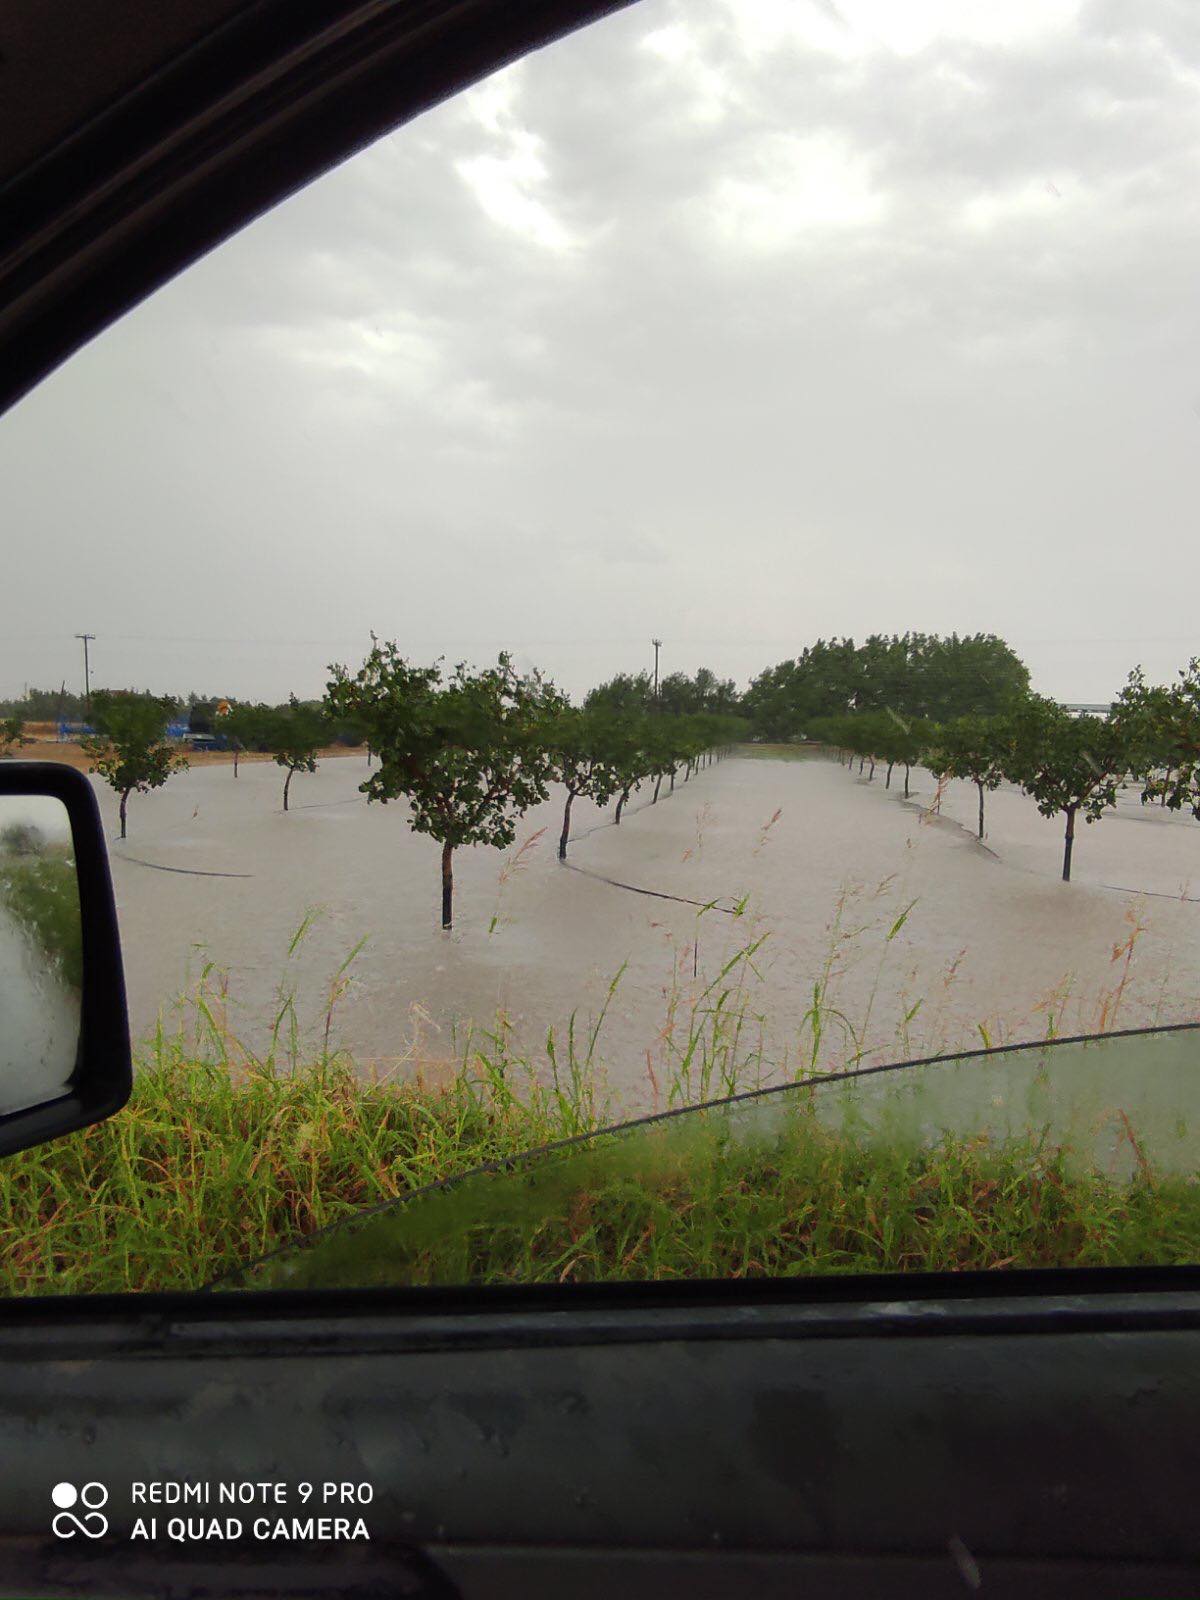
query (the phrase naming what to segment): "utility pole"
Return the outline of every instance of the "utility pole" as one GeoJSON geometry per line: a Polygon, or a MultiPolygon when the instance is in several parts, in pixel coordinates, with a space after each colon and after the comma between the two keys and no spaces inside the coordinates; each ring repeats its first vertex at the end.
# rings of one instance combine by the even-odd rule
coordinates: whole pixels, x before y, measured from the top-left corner
{"type": "Polygon", "coordinates": [[[90,641],[94,642],[96,636],[86,633],[76,633],[75,638],[82,640],[84,649],[85,685],[85,714],[90,716],[90,670],[88,646],[90,641]]]}
{"type": "Polygon", "coordinates": [[[659,652],[663,641],[658,638],[652,638],[652,643],[654,650],[654,673],[653,696],[656,709],[657,709],[659,693],[659,652]]]}

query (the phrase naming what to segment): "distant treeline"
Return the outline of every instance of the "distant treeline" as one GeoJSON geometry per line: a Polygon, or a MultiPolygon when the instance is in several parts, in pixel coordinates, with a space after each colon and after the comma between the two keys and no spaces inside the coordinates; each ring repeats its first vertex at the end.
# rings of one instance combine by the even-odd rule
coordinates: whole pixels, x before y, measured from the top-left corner
{"type": "Polygon", "coordinates": [[[1022,699],[1029,690],[1030,676],[1027,667],[1003,640],[991,634],[937,636],[911,632],[903,635],[873,635],[857,646],[851,638],[819,640],[792,660],[784,661],[757,676],[736,707],[747,718],[757,738],[782,742],[809,737],[816,721],[853,712],[889,710],[903,717],[945,722],[964,716],[996,716],[1022,699]]]}
{"type": "MultiPolygon", "coordinates": [[[[0,718],[18,717],[27,722],[38,723],[65,721],[70,722],[84,721],[86,714],[85,696],[71,691],[64,685],[56,689],[33,687],[21,697],[0,700],[0,718]]],[[[185,696],[159,695],[149,689],[139,689],[131,686],[119,692],[134,696],[152,698],[162,704],[171,720],[189,720],[194,714],[201,720],[210,715],[219,698],[192,692],[185,696]]]]}
{"type": "MultiPolygon", "coordinates": [[[[656,690],[650,673],[619,674],[586,694],[584,706],[619,711],[650,710],[681,715],[740,715],[748,737],[777,742],[806,738],[811,721],[848,712],[888,708],[907,716],[943,721],[967,715],[991,716],[1020,699],[1029,689],[1029,671],[1005,641],[991,634],[937,636],[911,632],[901,635],[872,635],[859,645],[852,638],[819,639],[795,657],[763,670],[744,692],[703,666],[692,676],[679,671],[663,676],[656,690]]],[[[29,722],[84,719],[84,697],[61,689],[31,689],[22,699],[0,700],[0,716],[18,716],[29,722]]],[[[193,732],[214,732],[213,709],[221,697],[193,692],[185,697],[157,696],[176,720],[186,717],[193,732]]],[[[287,704],[268,709],[283,712],[287,704]]]]}

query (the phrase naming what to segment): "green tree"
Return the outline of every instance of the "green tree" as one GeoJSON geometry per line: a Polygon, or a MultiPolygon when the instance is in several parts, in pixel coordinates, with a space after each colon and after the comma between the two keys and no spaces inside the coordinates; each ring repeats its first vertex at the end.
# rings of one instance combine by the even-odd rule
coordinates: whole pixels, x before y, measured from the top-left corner
{"type": "Polygon", "coordinates": [[[740,704],[759,738],[793,739],[805,736],[815,722],[855,711],[890,711],[904,719],[948,721],[965,715],[995,716],[1018,701],[1028,691],[1028,670],[1005,642],[991,634],[937,636],[911,632],[903,635],[871,635],[859,646],[851,639],[819,640],[794,660],[767,669],[754,680],[740,704]]]}
{"type": "Polygon", "coordinates": [[[1070,880],[1076,820],[1080,812],[1089,824],[1099,819],[1105,810],[1115,804],[1119,783],[1129,767],[1130,747],[1127,730],[1119,721],[1092,716],[1073,717],[1053,702],[1032,694],[1006,719],[1002,763],[1004,776],[1015,782],[1034,799],[1041,814],[1050,818],[1061,813],[1065,819],[1062,880],[1070,880]]]}
{"type": "Polygon", "coordinates": [[[670,742],[676,767],[681,760],[676,729],[681,718],[652,714],[648,715],[629,715],[612,719],[608,742],[608,758],[617,777],[617,784],[611,792],[618,795],[614,816],[615,825],[620,825],[624,809],[637,786],[653,774],[664,740],[670,742]]]}
{"type": "Polygon", "coordinates": [[[767,669],[753,680],[740,705],[758,738],[786,742],[807,736],[811,722],[847,714],[857,703],[861,689],[861,661],[853,639],[845,638],[838,640],[820,640],[804,649],[799,657],[767,669]]]}
{"type": "Polygon", "coordinates": [[[996,789],[1003,780],[1006,748],[1005,726],[1000,719],[966,715],[935,727],[931,734],[931,747],[928,758],[932,770],[940,777],[950,777],[974,782],[978,795],[978,837],[982,842],[985,832],[985,791],[996,789]]]}
{"type": "Polygon", "coordinates": [[[283,790],[283,812],[288,812],[290,783],[297,772],[315,772],[317,768],[317,754],[327,741],[329,733],[328,722],[323,708],[299,702],[293,694],[287,707],[279,708],[268,716],[263,732],[268,750],[273,754],[276,764],[285,769],[287,774],[283,790]]]}
{"type": "Polygon", "coordinates": [[[618,767],[619,741],[613,717],[601,711],[582,711],[561,703],[552,710],[543,735],[550,760],[552,778],[564,786],[566,793],[558,850],[558,859],[566,860],[572,803],[579,794],[589,797],[598,805],[604,805],[620,786],[621,778],[618,767]]]}
{"type": "Polygon", "coordinates": [[[1142,781],[1142,802],[1156,800],[1172,811],[1187,808],[1200,820],[1200,658],[1194,658],[1179,673],[1179,683],[1169,686],[1147,685],[1141,667],[1135,668],[1113,707],[1114,721],[1124,730],[1129,750],[1130,771],[1142,781]]]}
{"type": "Polygon", "coordinates": [[[224,739],[233,756],[233,771],[235,778],[239,775],[239,758],[244,751],[265,748],[269,737],[268,730],[271,713],[270,708],[260,704],[234,703],[226,714],[215,719],[215,728],[218,735],[224,739]]]}
{"type": "Polygon", "coordinates": [[[185,770],[189,763],[165,739],[165,725],[174,708],[174,700],[126,691],[97,690],[91,696],[91,724],[95,733],[83,738],[81,746],[92,762],[90,770],[104,778],[119,795],[120,838],[127,838],[127,801],[132,792],[146,792],[161,787],[174,772],[185,770]]]}
{"type": "Polygon", "coordinates": [[[24,734],[24,718],[17,714],[0,719],[0,759],[9,757],[13,749],[34,742],[24,734]]]}
{"type": "Polygon", "coordinates": [[[495,667],[472,672],[461,663],[444,682],[440,664],[430,668],[413,667],[400,655],[397,644],[374,641],[372,650],[356,675],[334,664],[327,698],[335,715],[354,717],[365,729],[380,766],[360,787],[369,799],[382,802],[406,796],[411,808],[411,826],[441,843],[442,927],[451,928],[453,917],[453,851],[470,843],[506,849],[514,840],[517,819],[532,806],[546,799],[553,766],[544,742],[546,720],[559,698],[537,675],[521,676],[503,652],[495,667]]]}
{"type": "Polygon", "coordinates": [[[649,673],[644,671],[637,674],[620,673],[589,691],[584,701],[584,709],[590,711],[606,711],[615,715],[628,717],[651,710],[654,706],[653,683],[649,673]]]}
{"type": "Polygon", "coordinates": [[[932,725],[924,719],[914,716],[905,716],[889,708],[870,723],[874,753],[888,763],[887,783],[884,787],[890,786],[891,772],[896,765],[903,765],[905,773],[904,784],[904,798],[910,798],[911,769],[920,762],[931,741],[932,725]]]}

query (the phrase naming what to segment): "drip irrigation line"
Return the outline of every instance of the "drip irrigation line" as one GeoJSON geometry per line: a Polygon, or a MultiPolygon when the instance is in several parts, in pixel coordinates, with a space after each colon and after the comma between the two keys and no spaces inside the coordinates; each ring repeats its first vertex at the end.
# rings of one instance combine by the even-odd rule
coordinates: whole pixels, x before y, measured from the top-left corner
{"type": "Polygon", "coordinates": [[[710,909],[731,915],[737,915],[736,908],[721,906],[714,901],[704,902],[640,886],[631,885],[579,866],[569,861],[565,861],[561,864],[572,871],[580,873],[600,882],[634,893],[693,906],[703,909],[710,909]]]}
{"type": "Polygon", "coordinates": [[[1200,897],[1169,893],[1165,891],[1155,891],[1104,884],[1099,887],[1115,892],[1148,896],[1186,903],[1200,903],[1200,897]]]}
{"type": "MultiPolygon", "coordinates": [[[[569,842],[574,842],[590,836],[596,832],[612,828],[617,825],[611,817],[593,824],[579,832],[572,832],[569,837],[569,842]]],[[[623,808],[622,815],[624,819],[640,813],[654,804],[653,800],[644,800],[635,806],[627,805],[623,808]]]]}
{"type": "MultiPolygon", "coordinates": [[[[1036,868],[1005,860],[999,853],[979,839],[975,831],[969,826],[950,816],[931,811],[915,799],[904,800],[901,796],[901,804],[958,829],[983,852],[1011,868],[1039,878],[1048,878],[1052,875],[1036,868]]],[[[1102,883],[1094,886],[1107,891],[1167,899],[1175,902],[1200,904],[1200,897],[1146,889],[1102,883]]],[[[1131,813],[1124,820],[1143,820],[1138,813],[1131,813]]]]}
{"type": "Polygon", "coordinates": [[[179,868],[150,862],[113,851],[113,858],[119,860],[153,869],[176,874],[224,878],[251,879],[255,874],[248,873],[179,868]]]}
{"type": "Polygon", "coordinates": [[[360,1223],[485,1175],[512,1174],[544,1157],[570,1150],[606,1137],[630,1133],[698,1113],[767,1102],[785,1094],[811,1092],[829,1084],[903,1072],[919,1067],[983,1059],[1035,1050],[1050,1051],[1064,1046],[1167,1034],[1200,1033],[1200,1023],[1183,1023],[1161,1028],[1122,1029],[1103,1034],[1078,1035],[969,1050],[868,1067],[850,1068],[688,1105],[679,1106],[562,1138],[510,1156],[482,1163],[462,1173],[427,1183],[402,1196],[370,1206],[310,1234],[286,1243],[244,1265],[230,1267],[194,1293],[209,1293],[288,1254],[300,1255],[343,1230],[357,1228],[360,1223]]]}

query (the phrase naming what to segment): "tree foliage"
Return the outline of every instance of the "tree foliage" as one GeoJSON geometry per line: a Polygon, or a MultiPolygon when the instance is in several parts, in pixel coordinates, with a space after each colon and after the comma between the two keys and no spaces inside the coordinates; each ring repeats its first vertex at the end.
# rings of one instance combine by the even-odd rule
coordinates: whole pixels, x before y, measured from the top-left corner
{"type": "Polygon", "coordinates": [[[127,838],[127,800],[133,792],[146,792],[161,787],[174,772],[187,769],[188,761],[165,740],[165,727],[174,705],[169,699],[126,691],[95,691],[92,696],[91,722],[94,732],[82,740],[82,748],[92,762],[90,770],[102,776],[120,796],[120,838],[127,838]]]}
{"type": "Polygon", "coordinates": [[[906,721],[947,721],[968,715],[991,717],[1018,702],[1029,688],[1028,670],[1004,641],[990,634],[938,636],[912,632],[901,635],[871,635],[859,646],[851,639],[818,640],[798,657],[769,668],[754,679],[741,702],[758,738],[787,741],[810,736],[812,723],[854,712],[891,711],[906,721]]]}
{"type": "Polygon", "coordinates": [[[931,746],[927,758],[931,770],[939,776],[969,781],[975,784],[978,797],[978,837],[982,842],[985,832],[985,793],[998,787],[1005,777],[1005,763],[1009,748],[1006,721],[995,717],[966,716],[935,726],[931,734],[931,746]]]}
{"type": "Polygon", "coordinates": [[[1193,658],[1178,674],[1179,682],[1168,686],[1147,684],[1140,666],[1134,669],[1114,706],[1114,720],[1125,729],[1131,772],[1142,781],[1142,803],[1156,800],[1170,810],[1189,809],[1200,820],[1200,658],[1193,658]]]}
{"type": "Polygon", "coordinates": [[[1049,817],[1061,814],[1065,817],[1063,880],[1070,880],[1076,818],[1081,813],[1090,825],[1115,803],[1120,782],[1129,768],[1130,750],[1125,727],[1119,721],[1093,716],[1072,716],[1054,702],[1031,694],[1007,717],[1002,771],[1032,797],[1042,815],[1049,817]]]}
{"type": "Polygon", "coordinates": [[[520,675],[503,652],[495,667],[474,671],[461,663],[446,677],[441,666],[414,667],[401,656],[396,643],[375,643],[363,665],[355,675],[334,664],[327,699],[335,714],[353,718],[364,727],[380,765],[360,787],[370,800],[384,802],[404,796],[409,802],[413,830],[430,835],[442,845],[442,926],[450,928],[453,917],[453,849],[470,843],[505,848],[512,844],[519,815],[546,798],[554,764],[542,736],[561,699],[538,675],[520,675]]]}
{"type": "Polygon", "coordinates": [[[299,702],[293,694],[287,707],[273,710],[260,722],[261,734],[277,765],[286,770],[282,810],[288,812],[290,783],[297,772],[315,772],[317,768],[317,754],[329,738],[328,719],[322,706],[299,702]]]}
{"type": "Polygon", "coordinates": [[[566,795],[558,847],[559,860],[566,859],[572,807],[577,796],[585,796],[602,806],[622,787],[625,775],[622,758],[621,720],[604,708],[580,710],[561,702],[552,708],[543,735],[550,760],[550,776],[564,787],[566,795]]]}
{"type": "Polygon", "coordinates": [[[24,734],[24,719],[19,715],[14,714],[0,720],[0,759],[7,758],[15,748],[19,748],[33,741],[24,734]]]}

